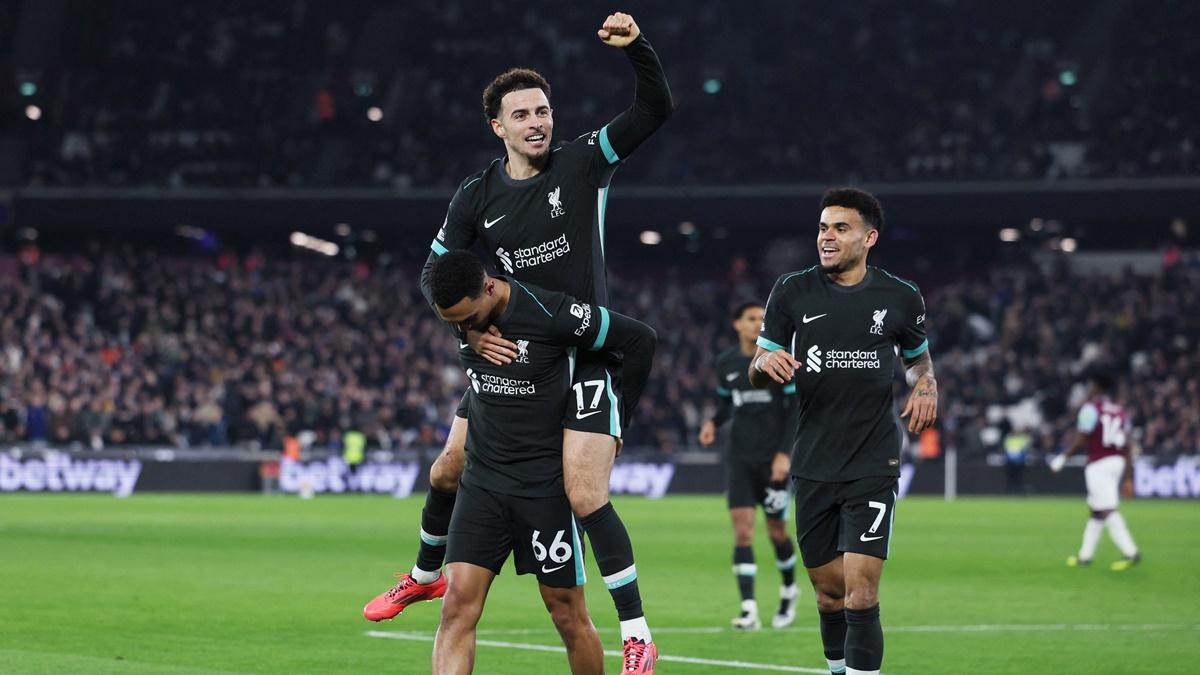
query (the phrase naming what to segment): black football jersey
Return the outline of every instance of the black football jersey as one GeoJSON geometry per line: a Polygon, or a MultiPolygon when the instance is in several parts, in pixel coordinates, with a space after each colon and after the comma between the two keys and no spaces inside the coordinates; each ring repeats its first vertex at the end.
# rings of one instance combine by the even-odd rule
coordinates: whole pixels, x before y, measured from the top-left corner
{"type": "Polygon", "coordinates": [[[900,435],[894,422],[892,386],[897,353],[912,359],[927,350],[924,301],[916,285],[871,266],[862,282],[852,287],[838,286],[816,267],[784,275],[776,283],[769,298],[758,345],[768,350],[789,349],[800,364],[794,377],[799,399],[799,422],[793,446],[792,474],[809,480],[837,482],[872,476],[899,476],[900,435]]]}
{"type": "Polygon", "coordinates": [[[612,148],[606,126],[553,149],[546,169],[530,179],[514,180],[505,171],[506,157],[497,158],[482,172],[465,179],[453,197],[444,223],[430,247],[439,255],[453,249],[468,249],[478,240],[494,260],[497,269],[520,280],[567,293],[582,302],[607,304],[607,286],[604,256],[605,210],[610,180],[621,159],[612,148]]]}
{"type": "Polygon", "coordinates": [[[789,451],[793,439],[785,437],[785,429],[789,416],[794,414],[795,383],[780,385],[773,382],[766,388],[758,389],[750,384],[748,372],[752,357],[744,355],[739,347],[734,347],[718,354],[714,362],[717,396],[725,400],[729,406],[731,420],[730,441],[730,457],[740,461],[753,462],[770,462],[776,453],[789,451]]]}
{"type": "Polygon", "coordinates": [[[602,350],[609,333],[609,313],[605,307],[579,301],[565,294],[500,277],[512,283],[509,304],[493,324],[517,346],[518,356],[511,364],[495,366],[469,348],[466,343],[460,343],[458,354],[471,386],[465,472],[462,481],[498,493],[530,497],[544,497],[564,494],[562,471],[562,416],[571,389],[574,349],[602,350]]]}

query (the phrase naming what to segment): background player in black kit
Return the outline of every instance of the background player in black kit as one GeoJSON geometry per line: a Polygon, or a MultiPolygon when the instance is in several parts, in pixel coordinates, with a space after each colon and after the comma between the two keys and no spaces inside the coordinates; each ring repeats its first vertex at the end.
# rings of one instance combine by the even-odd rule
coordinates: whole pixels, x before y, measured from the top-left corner
{"type": "Polygon", "coordinates": [[[909,418],[909,432],[919,433],[932,425],[936,417],[937,389],[924,328],[925,305],[917,286],[866,264],[867,253],[877,243],[884,216],[877,200],[867,192],[848,187],[825,192],[818,230],[819,266],[781,276],[772,290],[749,378],[756,388],[795,381],[800,403],[792,466],[796,500],[796,526],[801,555],[816,593],[824,651],[832,673],[879,673],[883,655],[883,636],[879,617],[878,584],[891,539],[899,464],[900,431],[892,421],[892,381],[897,346],[902,354],[908,385],[915,387],[901,416],[909,418]]]}
{"type": "MultiPolygon", "coordinates": [[[[433,671],[439,675],[471,672],[474,659],[475,631],[489,587],[511,551],[518,573],[537,573],[543,599],[567,648],[573,673],[602,673],[604,653],[583,601],[584,565],[580,531],[564,492],[561,425],[557,414],[572,387],[573,349],[621,352],[624,356],[623,400],[628,412],[636,405],[650,372],[656,337],[650,326],[569,296],[503,277],[488,277],[474,254],[457,250],[440,257],[430,274],[435,307],[442,318],[464,330],[484,330],[495,325],[519,345],[519,354],[512,364],[497,366],[463,345],[458,354],[472,386],[466,462],[449,531],[447,576],[449,581],[433,655],[433,671]]],[[[652,673],[656,654],[653,645],[634,644],[640,673],[652,673]]]]}
{"type": "MultiPolygon", "coordinates": [[[[604,251],[605,212],[609,182],[618,165],[669,118],[674,106],[659,59],[629,14],[610,14],[597,34],[605,44],[622,48],[636,72],[634,104],[604,126],[557,147],[551,147],[554,126],[549,85],[536,71],[515,68],[498,76],[483,92],[484,112],[495,135],[504,142],[506,153],[483,171],[464,180],[451,202],[445,222],[431,246],[432,253],[422,274],[422,288],[429,299],[428,272],[435,258],[449,251],[481,244],[500,270],[526,282],[570,294],[585,303],[607,303],[604,251]]],[[[617,607],[623,642],[633,637],[650,642],[651,636],[643,614],[631,539],[608,499],[608,482],[623,424],[619,399],[620,362],[608,355],[581,353],[575,370],[576,405],[564,411],[563,460],[567,495],[593,546],[596,559],[617,607]]],[[[431,487],[422,517],[421,546],[416,564],[395,587],[371,601],[363,610],[367,619],[391,619],[412,602],[441,596],[439,570],[445,553],[446,532],[462,467],[468,415],[465,396],[447,439],[446,447],[430,470],[431,487]]],[[[496,365],[511,363],[518,355],[517,346],[494,329],[488,332],[469,331],[463,338],[474,350],[496,365]]]]}
{"type": "Polygon", "coordinates": [[[795,547],[785,525],[791,495],[786,481],[790,471],[790,445],[795,433],[795,384],[774,384],[764,389],[752,388],[746,372],[756,351],[756,341],[763,318],[763,305],[752,302],[737,307],[732,316],[732,325],[738,335],[739,344],[719,354],[715,360],[717,407],[716,416],[702,425],[698,440],[704,448],[714,444],[717,428],[732,419],[728,465],[728,502],[735,540],[733,568],[741,599],[741,614],[732,620],[733,626],[741,630],[756,630],[761,627],[754,587],[757,568],[752,547],[756,507],[762,505],[766,518],[768,535],[775,547],[776,563],[782,577],[779,607],[771,622],[774,628],[784,628],[794,621],[798,589],[795,584],[795,547]]]}

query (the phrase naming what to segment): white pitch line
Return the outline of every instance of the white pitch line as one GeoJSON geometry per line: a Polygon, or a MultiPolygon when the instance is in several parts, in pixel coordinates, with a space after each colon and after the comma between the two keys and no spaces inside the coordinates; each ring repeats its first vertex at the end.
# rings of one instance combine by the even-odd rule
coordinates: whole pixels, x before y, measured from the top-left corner
{"type": "MultiPolygon", "coordinates": [[[[659,655],[658,661],[674,662],[718,666],[730,668],[780,672],[801,673],[824,675],[828,674],[828,668],[817,669],[791,666],[677,656],[669,655],[659,655]]],[[[561,646],[509,642],[489,640],[476,640],[477,646],[494,647],[542,652],[566,653],[566,649],[561,646]]],[[[365,634],[371,637],[414,641],[433,642],[434,636],[425,634],[377,631],[369,631],[365,634]]],[[[623,653],[612,650],[605,650],[604,655],[612,657],[621,657],[623,653]]]]}
{"type": "MultiPolygon", "coordinates": [[[[952,633],[1007,632],[1075,631],[1126,631],[1200,630],[1200,624],[1059,624],[1000,624],[885,626],[885,633],[952,633]]],[[[664,634],[742,634],[745,632],[729,627],[655,627],[652,632],[664,634]]],[[[481,636],[504,636],[555,635],[553,628],[532,628],[528,629],[480,629],[476,632],[481,636]]],[[[820,629],[816,627],[793,626],[786,629],[767,631],[763,634],[779,632],[806,633],[817,633],[820,629]]],[[[601,633],[613,633],[617,628],[596,628],[601,633]]]]}

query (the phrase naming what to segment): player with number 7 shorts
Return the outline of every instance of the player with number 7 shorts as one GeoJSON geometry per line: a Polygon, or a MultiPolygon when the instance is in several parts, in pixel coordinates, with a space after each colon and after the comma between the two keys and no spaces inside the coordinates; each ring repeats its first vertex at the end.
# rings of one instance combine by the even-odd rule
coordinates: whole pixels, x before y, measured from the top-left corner
{"type": "MultiPolygon", "coordinates": [[[[446,560],[447,588],[433,654],[434,674],[469,673],[474,668],[476,628],[491,584],[511,552],[518,574],[536,574],[545,604],[566,647],[572,673],[603,673],[603,650],[584,603],[583,539],[565,492],[563,478],[561,414],[571,395],[575,350],[623,352],[622,398],[627,413],[637,403],[648,379],[657,337],[649,326],[596,305],[502,276],[489,277],[476,255],[459,249],[440,256],[429,271],[434,307],[442,319],[464,330],[485,331],[494,326],[523,347],[520,358],[505,366],[496,365],[463,345],[458,355],[472,388],[465,468],[449,527],[446,560]]],[[[640,654],[651,674],[656,653],[640,654]]]]}
{"type": "Polygon", "coordinates": [[[794,381],[800,404],[791,467],[796,498],[795,522],[801,556],[816,594],[823,646],[831,673],[878,674],[884,654],[878,599],[879,581],[890,547],[900,464],[900,434],[893,417],[893,382],[896,357],[900,355],[912,393],[902,415],[909,418],[908,432],[919,433],[930,427],[936,418],[937,388],[925,333],[925,305],[917,286],[866,263],[868,251],[878,242],[884,212],[875,197],[862,190],[841,187],[824,193],[817,229],[819,265],[780,277],[768,300],[756,354],[749,368],[751,385],[761,388],[794,381]]]}

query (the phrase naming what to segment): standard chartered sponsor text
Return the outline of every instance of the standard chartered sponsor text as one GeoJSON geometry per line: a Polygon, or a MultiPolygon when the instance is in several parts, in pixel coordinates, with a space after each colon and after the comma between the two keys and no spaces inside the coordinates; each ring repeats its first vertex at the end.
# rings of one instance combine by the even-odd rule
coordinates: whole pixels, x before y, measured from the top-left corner
{"type": "Polygon", "coordinates": [[[880,368],[881,364],[877,350],[830,350],[825,353],[825,369],[859,369],[880,368]]]}
{"type": "Polygon", "coordinates": [[[535,246],[513,250],[514,264],[516,269],[526,268],[549,262],[565,255],[571,251],[565,233],[556,239],[544,242],[535,246]]]}
{"type": "Polygon", "coordinates": [[[531,395],[536,393],[535,385],[528,380],[518,380],[482,373],[479,375],[480,385],[480,393],[487,393],[505,395],[531,395]]]}

